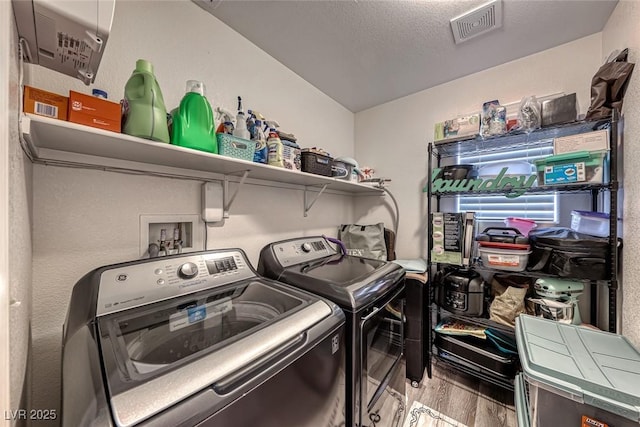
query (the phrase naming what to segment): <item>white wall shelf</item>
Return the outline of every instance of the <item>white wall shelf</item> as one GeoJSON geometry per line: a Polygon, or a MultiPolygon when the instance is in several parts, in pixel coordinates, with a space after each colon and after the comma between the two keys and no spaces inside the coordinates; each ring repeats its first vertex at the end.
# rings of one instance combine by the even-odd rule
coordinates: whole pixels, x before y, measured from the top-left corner
{"type": "MultiPolygon", "coordinates": [[[[304,187],[305,193],[312,189],[322,192],[325,188],[354,195],[382,195],[383,191],[370,185],[350,182],[339,179],[284,169],[159,142],[144,139],[32,114],[23,114],[22,119],[22,133],[36,160],[48,160],[42,153],[53,150],[62,154],[69,153],[93,156],[97,159],[112,159],[136,162],[143,164],[170,167],[217,174],[236,177],[243,176],[256,180],[297,185],[304,187]]],[[[305,204],[305,216],[310,206],[305,204]]],[[[194,179],[201,179],[200,175],[194,174],[194,179]]]]}

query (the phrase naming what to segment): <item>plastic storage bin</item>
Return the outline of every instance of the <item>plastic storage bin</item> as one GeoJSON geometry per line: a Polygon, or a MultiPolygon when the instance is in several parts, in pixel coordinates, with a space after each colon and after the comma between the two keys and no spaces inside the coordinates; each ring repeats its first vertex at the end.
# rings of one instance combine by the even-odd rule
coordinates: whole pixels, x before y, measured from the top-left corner
{"type": "Polygon", "coordinates": [[[600,212],[583,211],[573,210],[571,213],[572,217],[571,226],[572,230],[582,233],[602,237],[609,237],[609,214],[600,212]]]}
{"type": "Polygon", "coordinates": [[[532,427],[565,426],[585,426],[638,427],[640,418],[640,354],[624,336],[563,323],[522,314],[516,318],[516,341],[525,380],[524,389],[520,383],[520,396],[515,396],[518,419],[522,416],[522,410],[528,410],[528,420],[532,427]]]}
{"type": "Polygon", "coordinates": [[[534,172],[534,165],[526,161],[508,161],[506,162],[501,162],[485,165],[480,167],[477,172],[477,176],[484,179],[497,177],[501,173],[502,169],[507,168],[504,176],[513,176],[532,175],[534,172]]]}
{"type": "Polygon", "coordinates": [[[319,175],[327,176],[331,176],[331,172],[332,158],[329,156],[310,151],[302,151],[301,156],[301,167],[302,171],[319,175]]]}
{"type": "Polygon", "coordinates": [[[605,182],[604,177],[609,175],[604,171],[608,164],[607,159],[608,150],[602,150],[598,151],[583,151],[561,154],[535,160],[538,176],[538,185],[554,185],[588,183],[601,183],[605,182]]]}
{"type": "Polygon", "coordinates": [[[478,249],[484,266],[487,267],[501,270],[512,271],[523,271],[526,269],[530,251],[525,249],[503,249],[492,247],[487,247],[479,246],[478,249]]]}
{"type": "Polygon", "coordinates": [[[537,223],[533,220],[526,219],[522,218],[508,217],[504,220],[506,227],[515,228],[521,232],[524,236],[528,236],[529,232],[533,229],[537,227],[537,223]]]}
{"type": "Polygon", "coordinates": [[[256,144],[255,146],[255,141],[251,141],[228,134],[222,133],[218,133],[216,136],[218,144],[218,151],[221,155],[253,162],[254,155],[256,144]]]}

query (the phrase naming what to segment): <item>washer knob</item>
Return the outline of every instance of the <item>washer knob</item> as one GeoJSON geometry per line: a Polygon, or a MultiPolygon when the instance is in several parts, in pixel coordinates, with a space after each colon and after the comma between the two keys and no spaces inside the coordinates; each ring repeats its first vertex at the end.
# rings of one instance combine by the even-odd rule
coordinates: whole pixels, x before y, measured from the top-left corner
{"type": "Polygon", "coordinates": [[[308,253],[310,252],[312,248],[310,244],[307,242],[306,242],[301,245],[302,252],[308,253]]]}
{"type": "Polygon", "coordinates": [[[181,265],[178,269],[178,274],[181,278],[186,279],[190,279],[196,277],[198,273],[198,268],[196,264],[191,262],[187,262],[187,263],[181,265]]]}

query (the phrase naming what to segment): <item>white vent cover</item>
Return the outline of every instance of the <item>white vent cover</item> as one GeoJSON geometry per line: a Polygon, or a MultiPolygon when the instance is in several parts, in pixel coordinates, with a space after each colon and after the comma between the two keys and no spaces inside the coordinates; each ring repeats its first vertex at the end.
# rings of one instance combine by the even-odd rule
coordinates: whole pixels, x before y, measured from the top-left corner
{"type": "Polygon", "coordinates": [[[493,0],[472,10],[456,17],[450,20],[451,27],[453,32],[454,39],[456,44],[463,42],[482,34],[502,26],[502,4],[501,0],[493,0]]]}

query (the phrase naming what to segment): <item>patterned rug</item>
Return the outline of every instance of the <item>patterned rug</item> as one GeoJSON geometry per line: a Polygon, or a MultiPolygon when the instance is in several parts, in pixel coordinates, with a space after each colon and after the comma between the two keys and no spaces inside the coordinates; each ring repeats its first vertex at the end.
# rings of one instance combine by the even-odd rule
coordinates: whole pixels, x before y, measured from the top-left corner
{"type": "Polygon", "coordinates": [[[403,427],[468,427],[463,424],[456,421],[424,405],[417,401],[414,401],[411,406],[404,421],[403,427]]]}

